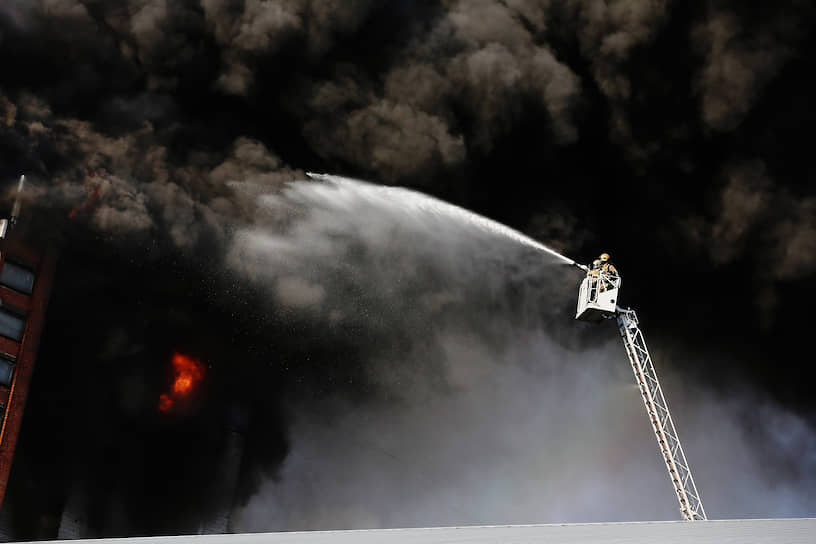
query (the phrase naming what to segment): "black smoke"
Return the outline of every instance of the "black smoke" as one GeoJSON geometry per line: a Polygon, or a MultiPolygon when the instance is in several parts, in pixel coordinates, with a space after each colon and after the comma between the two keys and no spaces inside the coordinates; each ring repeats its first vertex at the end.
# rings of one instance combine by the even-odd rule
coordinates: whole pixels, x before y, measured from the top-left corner
{"type": "MultiPolygon", "coordinates": [[[[331,442],[315,422],[332,421],[341,429],[362,427],[372,407],[409,406],[413,424],[434,419],[417,407],[427,400],[442,413],[469,415],[468,403],[447,405],[443,392],[460,383],[445,364],[468,369],[465,391],[483,392],[494,370],[483,358],[524,366],[532,359],[572,360],[561,351],[602,343],[592,332],[570,333],[571,282],[530,256],[461,232],[451,238],[417,224],[398,202],[309,198],[286,189],[307,170],[335,172],[421,190],[500,220],[585,261],[607,249],[623,273],[627,302],[638,309],[670,372],[707,387],[713,398],[754,398],[787,411],[744,412],[745,403],[718,404],[736,423],[722,434],[746,432],[745,444],[778,444],[767,431],[787,416],[794,443],[812,460],[811,327],[804,310],[813,302],[816,208],[810,152],[814,7],[799,0],[755,7],[740,2],[456,0],[438,2],[290,0],[9,0],[0,8],[0,173],[10,189],[21,171],[31,180],[24,205],[31,240],[60,249],[58,275],[8,499],[20,537],[50,537],[72,487],[80,484],[93,504],[92,535],[192,532],[216,508],[209,485],[228,427],[245,428],[247,445],[237,502],[248,505],[242,527],[272,529],[403,523],[504,522],[485,518],[490,506],[432,517],[419,508],[414,517],[325,514],[292,500],[307,515],[259,525],[257,504],[273,504],[267,484],[331,442]],[[184,411],[171,419],[156,413],[157,396],[167,387],[169,358],[176,349],[195,355],[208,366],[204,388],[184,411]],[[535,337],[540,327],[556,340],[535,337]]],[[[516,521],[610,519],[581,509],[578,500],[538,519],[522,508],[516,521]]],[[[795,481],[808,466],[767,451],[743,466],[772,458],[780,482],[795,481]]],[[[401,429],[399,414],[373,418],[387,440],[380,459],[405,446],[385,429],[401,429]]],[[[721,511],[735,515],[803,513],[795,499],[789,509],[748,506],[721,511]]],[[[568,372],[563,383],[585,383],[568,372]]],[[[526,381],[511,372],[507,385],[526,381]]],[[[569,430],[551,429],[563,441],[569,430]]]]}

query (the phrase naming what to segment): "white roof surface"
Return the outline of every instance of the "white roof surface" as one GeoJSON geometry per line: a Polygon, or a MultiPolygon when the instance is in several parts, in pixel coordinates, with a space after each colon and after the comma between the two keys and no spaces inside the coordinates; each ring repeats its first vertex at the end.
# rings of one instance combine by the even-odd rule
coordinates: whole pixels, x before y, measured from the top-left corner
{"type": "Polygon", "coordinates": [[[600,543],[621,544],[636,543],[665,544],[693,542],[697,544],[763,543],[816,544],[816,518],[790,519],[653,522],[471,527],[395,529],[372,530],[296,532],[195,536],[144,537],[121,539],[103,539],[93,541],[99,544],[149,544],[263,544],[293,543],[298,544],[411,544],[440,543],[451,544],[474,543],[496,544],[557,543],[580,544],[600,543]]]}

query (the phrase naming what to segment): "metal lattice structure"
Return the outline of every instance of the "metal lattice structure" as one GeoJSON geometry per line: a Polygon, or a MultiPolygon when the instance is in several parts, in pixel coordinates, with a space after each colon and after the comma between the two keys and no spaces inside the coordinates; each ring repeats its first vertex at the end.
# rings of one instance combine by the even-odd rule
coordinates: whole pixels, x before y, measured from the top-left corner
{"type": "Polygon", "coordinates": [[[649,417],[681,507],[682,518],[690,521],[707,519],[701,500],[680,442],[642,333],[638,325],[637,315],[633,310],[617,308],[617,317],[620,333],[625,345],[638,386],[642,395],[649,417]]]}

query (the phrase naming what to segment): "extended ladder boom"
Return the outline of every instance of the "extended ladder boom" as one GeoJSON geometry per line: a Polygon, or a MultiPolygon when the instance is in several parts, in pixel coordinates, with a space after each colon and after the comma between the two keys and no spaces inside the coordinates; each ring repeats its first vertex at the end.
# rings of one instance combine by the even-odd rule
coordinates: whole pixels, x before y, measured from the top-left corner
{"type": "Polygon", "coordinates": [[[682,518],[690,521],[707,519],[702,503],[681,445],[642,333],[638,325],[637,316],[633,310],[617,308],[617,317],[620,333],[624,343],[655,434],[681,507],[682,518]]]}

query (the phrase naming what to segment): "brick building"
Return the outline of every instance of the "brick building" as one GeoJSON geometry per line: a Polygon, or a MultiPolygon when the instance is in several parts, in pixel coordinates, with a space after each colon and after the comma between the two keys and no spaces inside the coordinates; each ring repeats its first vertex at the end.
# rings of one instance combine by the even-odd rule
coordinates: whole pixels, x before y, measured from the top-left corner
{"type": "Polygon", "coordinates": [[[16,202],[11,221],[0,219],[0,419],[0,509],[5,495],[32,375],[53,279],[54,267],[54,254],[49,251],[40,251],[26,243],[22,231],[10,228],[16,223],[16,215],[20,205],[16,202]]]}

